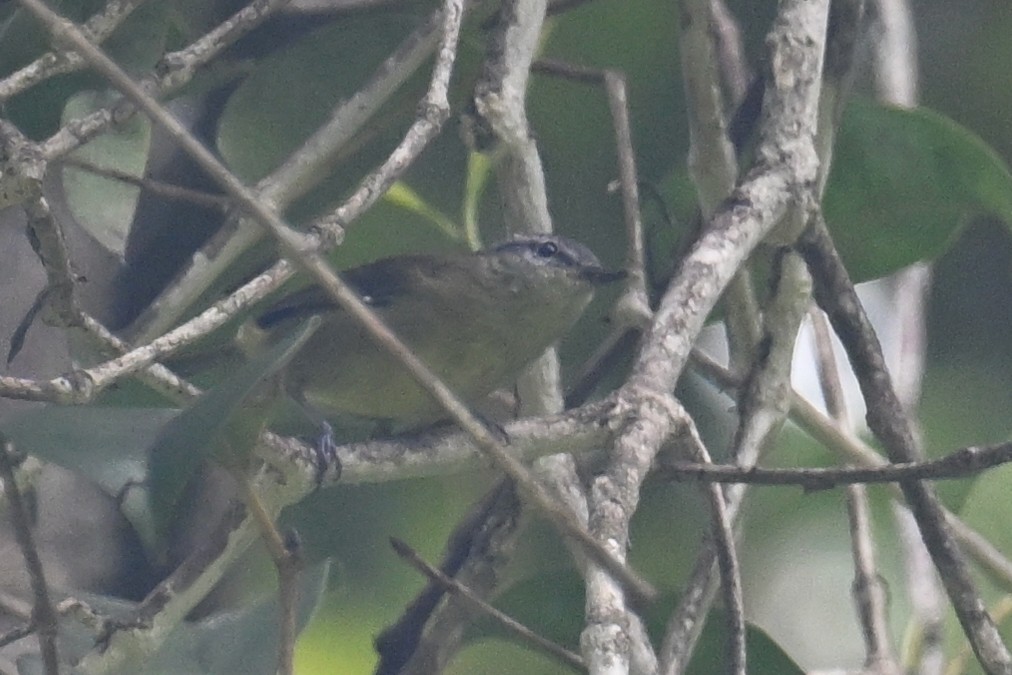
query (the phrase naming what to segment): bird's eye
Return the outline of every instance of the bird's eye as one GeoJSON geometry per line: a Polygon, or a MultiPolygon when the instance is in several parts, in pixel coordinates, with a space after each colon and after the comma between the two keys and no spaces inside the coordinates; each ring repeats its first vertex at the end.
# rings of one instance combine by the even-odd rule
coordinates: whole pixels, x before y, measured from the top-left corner
{"type": "Polygon", "coordinates": [[[554,256],[558,253],[558,246],[555,242],[547,241],[538,245],[535,252],[538,257],[545,258],[550,258],[554,256]]]}

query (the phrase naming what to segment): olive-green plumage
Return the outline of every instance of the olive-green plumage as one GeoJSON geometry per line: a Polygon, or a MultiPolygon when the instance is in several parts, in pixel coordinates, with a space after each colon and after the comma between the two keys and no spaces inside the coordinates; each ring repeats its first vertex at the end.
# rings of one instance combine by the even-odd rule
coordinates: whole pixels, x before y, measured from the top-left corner
{"type": "MultiPolygon", "coordinates": [[[[606,272],[593,254],[579,243],[556,236],[537,236],[511,241],[475,254],[404,255],[388,258],[345,272],[343,277],[410,348],[465,401],[474,402],[507,383],[574,324],[590,301],[596,286],[621,278],[622,273],[606,272]]],[[[256,320],[256,329],[270,335],[285,332],[293,324],[315,314],[324,322],[285,369],[284,386],[295,397],[326,417],[349,415],[388,420],[400,427],[413,427],[443,419],[443,411],[396,360],[374,342],[365,329],[328,299],[319,287],[310,287],[279,302],[256,320]]]]}

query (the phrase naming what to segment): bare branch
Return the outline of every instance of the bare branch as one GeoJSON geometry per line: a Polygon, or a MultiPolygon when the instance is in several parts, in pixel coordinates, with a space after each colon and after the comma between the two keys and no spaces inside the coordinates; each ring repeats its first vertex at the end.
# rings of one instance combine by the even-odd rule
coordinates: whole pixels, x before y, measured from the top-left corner
{"type": "MultiPolygon", "coordinates": [[[[166,96],[190,81],[197,70],[208,63],[223,50],[254,28],[290,0],[253,0],[206,35],[181,51],[166,55],[156,69],[158,74],[142,80],[141,88],[155,95],[166,96]]],[[[125,121],[135,110],[122,100],[65,125],[50,138],[39,145],[41,157],[50,160],[62,157],[118,122],[125,121]]]]}
{"type": "MultiPolygon", "coordinates": [[[[758,349],[752,369],[738,393],[739,422],[728,455],[736,465],[745,470],[755,465],[781,429],[790,407],[790,373],[796,335],[810,300],[810,280],[799,257],[791,252],[781,256],[776,293],[764,312],[762,348],[758,349]]],[[[698,554],[690,584],[699,584],[699,588],[690,587],[668,620],[662,651],[662,660],[668,673],[682,672],[688,664],[715,593],[716,581],[714,564],[718,551],[707,542],[698,554]]],[[[728,503],[727,510],[732,521],[738,516],[746,495],[743,485],[734,485],[723,492],[728,503]]]]}
{"type": "MultiPolygon", "coordinates": [[[[922,453],[914,437],[905,412],[893,389],[878,340],[860,304],[848,275],[833,245],[820,214],[816,211],[812,215],[811,225],[799,242],[799,248],[813,274],[816,299],[829,317],[847,352],[866,401],[868,426],[882,442],[890,458],[895,463],[919,460],[922,453]]],[[[934,491],[922,482],[902,481],[900,486],[920,528],[926,545],[937,567],[959,620],[983,666],[993,672],[1012,670],[1012,658],[1004,644],[976,589],[963,556],[954,540],[934,491]]]]}
{"type": "MultiPolygon", "coordinates": [[[[869,671],[886,675],[899,675],[901,669],[894,655],[888,625],[888,604],[887,591],[877,571],[874,543],[867,492],[863,484],[847,485],[846,494],[855,576],[852,589],[866,650],[865,666],[869,671]]],[[[849,415],[839,371],[833,352],[828,320],[821,311],[813,307],[809,314],[814,336],[817,369],[823,397],[830,415],[839,426],[850,429],[849,415]]]]}
{"type": "Polygon", "coordinates": [[[855,575],[852,591],[857,607],[867,656],[865,664],[869,671],[883,675],[899,675],[902,671],[894,655],[888,628],[888,604],[887,589],[877,570],[867,496],[862,485],[852,485],[847,487],[848,493],[847,504],[854,559],[855,575]]]}
{"type": "Polygon", "coordinates": [[[710,465],[687,462],[668,462],[660,471],[669,479],[681,481],[692,480],[759,485],[797,485],[808,491],[831,489],[843,485],[863,483],[888,483],[909,480],[931,480],[964,478],[1012,461],[1012,442],[989,446],[971,446],[957,450],[937,460],[883,465],[872,468],[841,467],[825,468],[791,468],[777,469],[728,465],[710,465]]]}
{"type": "MultiPolygon", "coordinates": [[[[0,105],[16,95],[49,78],[81,69],[86,63],[75,51],[63,52],[52,51],[44,54],[32,62],[0,81],[0,105]]],[[[99,45],[145,0],[113,0],[107,2],[103,10],[90,18],[82,25],[82,29],[89,39],[99,45]]]]}
{"type": "Polygon", "coordinates": [[[12,465],[14,449],[13,444],[0,434],[0,476],[3,482],[3,491],[17,543],[24,558],[34,599],[31,624],[34,630],[38,635],[43,665],[46,675],[59,675],[59,661],[56,642],[58,627],[56,613],[52,603],[48,586],[38,550],[35,544],[30,524],[30,518],[15,477],[12,465]]]}
{"type": "MultiPolygon", "coordinates": [[[[743,594],[735,545],[734,518],[737,513],[729,507],[723,490],[711,485],[707,492],[710,504],[712,546],[720,573],[724,604],[724,609],[727,614],[728,641],[726,669],[728,673],[742,675],[746,674],[746,630],[743,594]]],[[[708,465],[711,459],[694,426],[690,424],[686,432],[695,448],[696,460],[708,465]]]]}

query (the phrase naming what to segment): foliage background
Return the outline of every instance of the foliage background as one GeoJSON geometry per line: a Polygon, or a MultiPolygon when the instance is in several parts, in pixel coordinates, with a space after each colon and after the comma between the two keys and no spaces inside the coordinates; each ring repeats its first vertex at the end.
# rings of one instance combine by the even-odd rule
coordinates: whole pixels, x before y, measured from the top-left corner
{"type": "MultiPolygon", "coordinates": [[[[372,637],[398,615],[422,582],[391,553],[385,538],[397,535],[435,561],[453,524],[494,479],[490,472],[378,485],[346,486],[317,494],[285,515],[300,528],[312,558],[332,557],[337,564],[323,605],[298,645],[299,673],[364,672],[373,665],[372,637]]],[[[937,260],[930,301],[928,362],[920,414],[926,446],[933,453],[1008,438],[1012,408],[1012,251],[1007,224],[987,214],[971,213],[958,201],[966,225],[937,260]]],[[[232,167],[250,181],[262,176],[315,126],[336,97],[353,90],[426,7],[406,6],[366,11],[321,28],[296,22],[259,35],[241,55],[251,71],[246,80],[223,93],[197,82],[190,93],[206,135],[232,167]]],[[[760,488],[746,522],[742,551],[749,618],[804,668],[860,665],[863,652],[850,600],[851,562],[842,495],[835,491],[806,495],[793,488],[760,488]]],[[[543,54],[583,65],[621,69],[628,75],[634,139],[642,179],[678,194],[688,146],[677,53],[678,7],[662,0],[594,0],[551,20],[543,54]]],[[[1000,0],[922,0],[914,5],[919,37],[923,103],[975,132],[1007,162],[1012,160],[1012,90],[1003,79],[1012,48],[1012,7],[1000,0]]],[[[585,241],[610,265],[619,265],[623,250],[620,201],[605,188],[615,175],[615,156],[604,95],[594,88],[536,75],[529,93],[531,119],[544,160],[551,206],[559,231],[585,241]]],[[[76,244],[89,281],[85,291],[98,310],[125,325],[193,245],[206,237],[210,216],[199,211],[172,215],[176,227],[132,234],[123,266],[108,266],[108,258],[84,237],[76,244]]],[[[574,643],[579,623],[565,624],[582,614],[582,594],[555,531],[536,521],[524,537],[510,573],[515,587],[503,600],[533,624],[574,643]]],[[[653,484],[645,494],[633,538],[632,562],[675,595],[707,520],[695,487],[653,484]]],[[[383,202],[356,223],[334,260],[342,266],[397,252],[459,245],[423,216],[383,202]]],[[[422,78],[417,78],[383,112],[359,150],[289,212],[302,219],[330,203],[388,150],[411,117],[422,78]]],[[[458,221],[467,181],[466,154],[452,123],[405,179],[429,207],[458,221]]],[[[974,480],[951,481],[940,488],[947,504],[1012,553],[1003,525],[1011,515],[1001,469],[974,480]]],[[[478,640],[451,666],[452,673],[559,673],[559,667],[499,638],[478,640]]],[[[903,636],[907,602],[885,495],[873,488],[884,575],[890,585],[895,636],[903,636]]],[[[5,225],[0,275],[29,304],[42,279],[18,229],[5,225]]],[[[65,367],[70,351],[59,335],[38,326],[24,354],[10,367],[13,373],[56,373],[65,367]]],[[[704,420],[711,448],[726,443],[729,404],[688,377],[682,394],[704,420]]],[[[39,95],[10,103],[8,115],[35,123],[39,134],[58,122],[59,96],[82,82],[69,78],[39,95]]],[[[744,29],[748,57],[757,63],[775,2],[730,2],[744,29]]],[[[600,321],[608,299],[603,297],[563,346],[564,363],[571,371],[605,331],[600,321]]],[[[770,459],[778,464],[830,463],[832,459],[791,428],[770,459]]],[[[456,95],[462,102],[481,56],[482,32],[473,24],[467,36],[456,95]]],[[[214,18],[191,2],[179,2],[165,41],[214,18]]],[[[488,242],[502,236],[498,202],[491,193],[481,202],[481,226],[488,242]]],[[[667,251],[674,239],[654,212],[651,231],[655,251],[667,251]]],[[[1,326],[14,325],[28,304],[13,301],[0,310],[1,326]]],[[[701,650],[700,672],[707,672],[720,640],[701,650]]],[[[692,209],[676,199],[673,209],[684,226],[692,209]]],[[[252,253],[237,278],[269,253],[252,253]]],[[[270,578],[262,563],[250,560],[253,574],[270,578]]],[[[8,42],[4,57],[17,60],[8,42]]],[[[235,283],[229,277],[211,292],[235,283]]],[[[857,89],[868,91],[865,73],[857,89]]]]}

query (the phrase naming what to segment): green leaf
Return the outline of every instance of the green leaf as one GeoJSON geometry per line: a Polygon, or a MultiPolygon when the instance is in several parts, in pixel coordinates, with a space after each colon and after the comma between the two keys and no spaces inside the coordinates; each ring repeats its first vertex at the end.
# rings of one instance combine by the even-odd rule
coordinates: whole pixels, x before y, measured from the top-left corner
{"type": "Polygon", "coordinates": [[[165,426],[151,448],[147,474],[151,507],[157,533],[164,534],[171,522],[188,483],[204,459],[213,457],[218,461],[232,465],[241,460],[240,454],[250,450],[265,422],[266,412],[260,400],[251,408],[248,403],[255,397],[272,403],[274,397],[256,396],[264,385],[294,356],[319,325],[320,320],[315,317],[289,335],[275,343],[260,356],[243,365],[235,374],[204,394],[165,426]],[[235,435],[237,429],[243,437],[237,441],[235,435]],[[235,447],[245,442],[249,447],[235,447]]]}
{"type": "MultiPolygon", "coordinates": [[[[69,206],[77,221],[104,247],[122,257],[125,253],[126,245],[140,193],[140,188],[118,179],[99,175],[87,169],[68,165],[63,167],[63,184],[69,206]]],[[[73,159],[109,171],[114,171],[138,178],[144,174],[150,148],[151,123],[146,117],[138,115],[116,129],[112,129],[90,141],[70,155],[73,159]]],[[[119,96],[111,92],[82,91],[71,97],[64,108],[63,122],[82,117],[115,102],[119,96]]]]}
{"type": "MultiPolygon", "coordinates": [[[[290,48],[272,54],[260,61],[254,71],[236,90],[230,98],[220,119],[217,147],[230,167],[247,181],[259,180],[277,167],[291,151],[298,147],[326,120],[334,105],[344,97],[353,95],[411,29],[409,22],[387,13],[347,18],[327,25],[307,35],[290,48]]],[[[411,108],[405,108],[406,118],[411,108]]]]}
{"type": "Polygon", "coordinates": [[[1012,465],[1006,464],[983,472],[974,479],[972,488],[960,511],[960,516],[995,548],[1006,555],[1012,555],[1012,530],[1008,526],[1012,513],[1012,500],[1007,499],[1009,482],[1012,477],[1012,465]]]}
{"type": "MultiPolygon", "coordinates": [[[[975,478],[967,498],[959,512],[959,517],[1002,555],[1007,557],[1012,555],[1012,532],[1008,526],[1012,513],[1012,502],[1008,497],[1009,481],[1012,477],[1012,465],[1006,464],[985,471],[975,478]]],[[[988,606],[1000,606],[1007,601],[1009,590],[1007,580],[1000,574],[986,575],[980,585],[981,595],[988,606]]],[[[965,637],[953,614],[949,613],[947,619],[947,641],[950,653],[955,653],[957,648],[964,648],[965,637]]],[[[1007,619],[999,622],[1002,638],[1007,642],[1012,639],[1012,625],[1007,619]]],[[[966,672],[975,674],[983,672],[977,663],[972,663],[966,672]]]]}
{"type": "Polygon", "coordinates": [[[466,172],[465,190],[462,208],[462,214],[466,239],[470,250],[476,250],[482,248],[478,218],[480,205],[492,174],[492,163],[490,158],[487,154],[473,151],[468,153],[466,172]]]}
{"type": "Polygon", "coordinates": [[[924,109],[898,109],[857,100],[848,105],[840,128],[824,204],[827,221],[852,277],[859,281],[882,276],[917,261],[935,258],[946,250],[969,216],[986,213],[1012,224],[1012,176],[1002,159],[976,135],[940,114],[924,109]]]}
{"type": "Polygon", "coordinates": [[[3,424],[3,431],[15,444],[18,449],[82,474],[114,496],[127,484],[144,480],[148,449],[161,428],[179,412],[174,408],[120,408],[97,406],[47,406],[21,413],[3,424]]]}
{"type": "Polygon", "coordinates": [[[441,212],[403,181],[396,181],[384,195],[383,199],[405,210],[415,214],[430,222],[451,240],[460,240],[463,236],[462,228],[441,212]]]}

